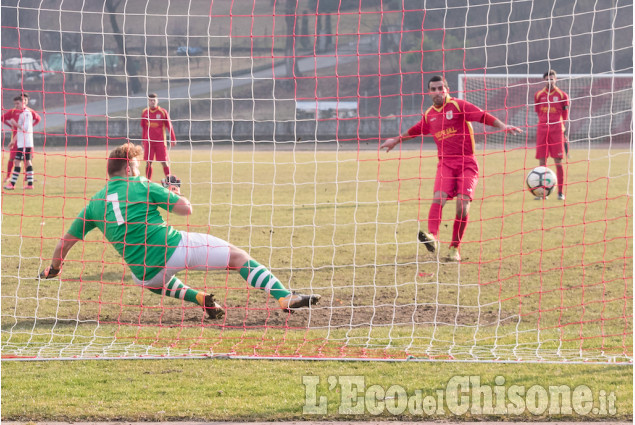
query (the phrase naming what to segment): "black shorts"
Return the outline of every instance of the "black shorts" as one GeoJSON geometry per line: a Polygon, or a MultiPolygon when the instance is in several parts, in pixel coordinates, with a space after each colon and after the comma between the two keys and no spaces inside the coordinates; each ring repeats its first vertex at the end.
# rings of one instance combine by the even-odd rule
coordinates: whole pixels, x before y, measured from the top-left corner
{"type": "Polygon", "coordinates": [[[31,156],[32,148],[30,147],[27,147],[23,148],[18,148],[18,149],[15,156],[15,160],[18,161],[24,160],[28,161],[31,160],[31,156]]]}

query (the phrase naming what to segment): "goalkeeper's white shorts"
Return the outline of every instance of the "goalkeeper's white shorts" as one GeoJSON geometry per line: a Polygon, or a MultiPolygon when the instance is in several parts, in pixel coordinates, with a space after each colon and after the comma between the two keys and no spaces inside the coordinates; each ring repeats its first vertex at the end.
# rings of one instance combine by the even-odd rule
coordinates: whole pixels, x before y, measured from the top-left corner
{"type": "Polygon", "coordinates": [[[177,272],[184,270],[200,270],[204,271],[221,270],[226,270],[228,266],[230,253],[229,243],[221,239],[208,234],[194,233],[185,232],[181,231],[182,239],[163,269],[156,275],[152,278],[146,281],[141,281],[132,274],[133,279],[136,284],[154,288],[163,288],[177,272]]]}

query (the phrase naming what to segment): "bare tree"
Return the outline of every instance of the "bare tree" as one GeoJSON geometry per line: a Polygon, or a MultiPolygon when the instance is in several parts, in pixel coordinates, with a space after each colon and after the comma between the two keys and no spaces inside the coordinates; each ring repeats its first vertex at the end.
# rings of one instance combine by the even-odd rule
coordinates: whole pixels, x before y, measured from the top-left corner
{"type": "Polygon", "coordinates": [[[119,52],[124,58],[126,74],[130,77],[130,87],[133,93],[141,92],[141,83],[137,77],[138,67],[136,61],[128,56],[127,48],[125,42],[123,33],[120,28],[117,19],[117,9],[122,0],[106,0],[105,6],[109,12],[109,16],[114,36],[119,52]]]}
{"type": "MultiPolygon", "coordinates": [[[[301,75],[296,58],[295,50],[296,18],[296,14],[295,10],[297,5],[297,0],[287,0],[285,10],[285,19],[287,31],[285,50],[286,74],[287,78],[296,77],[300,77],[301,75]]],[[[292,80],[287,80],[290,86],[292,84],[292,80]]]]}
{"type": "Polygon", "coordinates": [[[64,32],[61,37],[62,45],[62,58],[64,74],[69,76],[69,82],[72,82],[75,74],[78,70],[77,67],[82,56],[82,45],[81,34],[76,32],[64,32]]]}

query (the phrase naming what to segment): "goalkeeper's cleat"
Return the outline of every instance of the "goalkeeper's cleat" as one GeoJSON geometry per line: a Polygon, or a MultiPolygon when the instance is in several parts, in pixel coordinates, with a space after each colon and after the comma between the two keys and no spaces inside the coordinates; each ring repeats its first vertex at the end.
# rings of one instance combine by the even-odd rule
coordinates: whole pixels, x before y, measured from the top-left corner
{"type": "Polygon", "coordinates": [[[433,234],[427,232],[419,231],[418,240],[423,243],[429,252],[433,253],[437,250],[439,246],[439,242],[433,234]]]}
{"type": "Polygon", "coordinates": [[[50,266],[46,267],[39,275],[41,279],[48,279],[53,278],[59,275],[61,271],[61,267],[58,269],[54,268],[51,264],[50,266]]]}
{"type": "Polygon", "coordinates": [[[206,294],[204,300],[204,305],[203,309],[208,316],[208,318],[213,320],[218,319],[223,319],[225,312],[221,305],[216,302],[214,296],[211,294],[206,294]]]}
{"type": "Polygon", "coordinates": [[[321,295],[317,294],[306,295],[293,293],[278,300],[279,303],[282,309],[287,312],[291,312],[298,309],[303,308],[309,307],[316,304],[321,299],[321,295]]]}
{"type": "Polygon", "coordinates": [[[563,194],[559,194],[558,196],[558,200],[563,201],[565,200],[565,195],[563,194]]]}
{"type": "Polygon", "coordinates": [[[461,262],[461,257],[459,252],[458,247],[450,246],[447,257],[445,258],[449,261],[461,262]]]}
{"type": "Polygon", "coordinates": [[[15,188],[14,184],[9,181],[8,182],[7,181],[3,187],[6,190],[14,190],[15,188]]]}

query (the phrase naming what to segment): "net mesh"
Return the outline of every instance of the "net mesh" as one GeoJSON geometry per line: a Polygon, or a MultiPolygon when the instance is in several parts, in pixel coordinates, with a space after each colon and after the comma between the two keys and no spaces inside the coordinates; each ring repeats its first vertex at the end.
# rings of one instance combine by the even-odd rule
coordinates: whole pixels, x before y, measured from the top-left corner
{"type": "MultiPolygon", "coordinates": [[[[2,2],[2,113],[11,114],[13,98],[25,92],[42,120],[34,129],[35,190],[24,190],[22,170],[13,190],[2,190],[1,311],[2,359],[117,358],[228,355],[237,357],[456,360],[479,361],[632,362],[632,6],[629,2],[473,1],[458,6],[441,0],[345,2],[319,1],[226,2],[161,0],[88,2],[11,0],[2,2]],[[125,263],[97,229],[70,250],[59,279],[39,280],[38,273],[49,265],[55,245],[90,198],[107,184],[106,160],[110,151],[125,141],[142,143],[141,117],[150,93],[156,93],[175,129],[177,144],[169,153],[171,172],[183,181],[181,191],[194,205],[191,217],[163,213],[168,224],[182,231],[212,234],[246,251],[292,291],[323,296],[317,305],[289,315],[267,292],[247,284],[235,270],[183,271],[176,275],[189,287],[212,294],[227,312],[222,320],[208,320],[200,306],[169,295],[157,295],[135,284],[125,263]],[[475,123],[476,157],[481,170],[461,248],[462,262],[446,260],[455,217],[455,201],[447,202],[441,219],[439,251],[431,254],[416,238],[427,226],[438,156],[432,138],[415,139],[386,154],[379,144],[415,125],[430,106],[426,81],[439,73],[447,78],[452,96],[464,98],[525,133],[513,137],[475,123]],[[536,120],[532,94],[541,87],[542,71],[557,69],[561,88],[571,95],[570,158],[564,163],[566,201],[537,200],[525,189],[525,177],[538,163],[534,154],[536,120]]],[[[8,173],[12,127],[4,118],[2,170],[8,173]]],[[[155,161],[152,181],[163,179],[163,168],[155,161]]]]}

